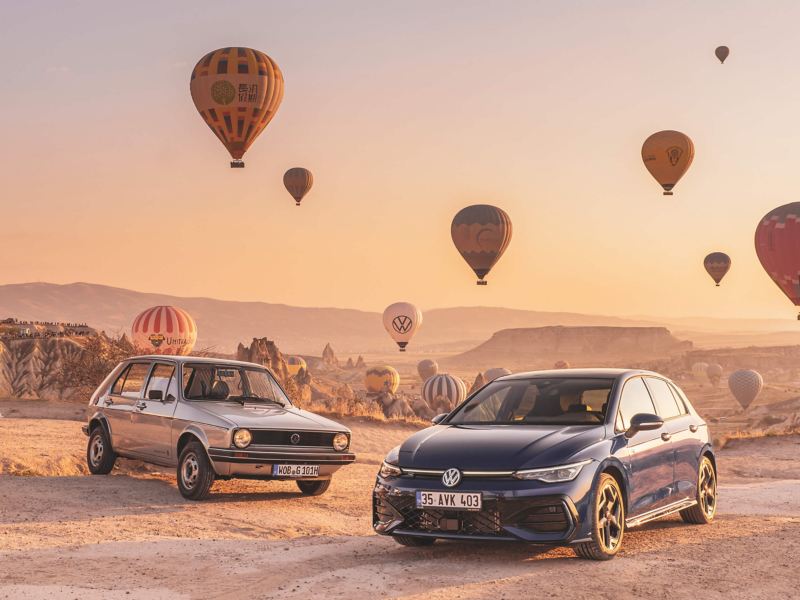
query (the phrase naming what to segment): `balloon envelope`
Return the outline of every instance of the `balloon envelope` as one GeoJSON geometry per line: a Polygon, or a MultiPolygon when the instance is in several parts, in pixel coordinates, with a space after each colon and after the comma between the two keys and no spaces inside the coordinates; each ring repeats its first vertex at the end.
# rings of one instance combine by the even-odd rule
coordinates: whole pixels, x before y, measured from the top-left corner
{"type": "Polygon", "coordinates": [[[423,382],[430,378],[438,373],[438,364],[434,360],[430,359],[424,359],[418,363],[417,367],[418,373],[420,377],[423,382]]]}
{"type": "Polygon", "coordinates": [[[241,47],[229,47],[212,51],[201,58],[192,71],[190,82],[190,92],[195,105],[202,118],[227,149],[233,159],[231,167],[243,167],[242,158],[244,154],[269,123],[275,115],[283,97],[284,85],[283,76],[278,66],[269,56],[257,50],[241,47]]]}
{"type": "Polygon", "coordinates": [[[707,255],[704,260],[704,267],[718,287],[723,278],[729,270],[731,265],[731,260],[729,256],[722,252],[714,252],[707,255]]]}
{"type": "Polygon", "coordinates": [[[566,369],[570,368],[570,363],[564,360],[558,360],[554,365],[554,369],[566,369]]]}
{"type": "Polygon", "coordinates": [[[737,370],[730,375],[728,381],[729,388],[732,393],[741,406],[745,409],[749,407],[759,394],[763,387],[763,378],[759,373],[753,370],[737,370]]]}
{"type": "Polygon", "coordinates": [[[490,382],[498,378],[506,375],[510,375],[512,372],[508,369],[500,367],[495,367],[487,370],[482,374],[486,382],[490,382]]]}
{"type": "Polygon", "coordinates": [[[414,336],[422,321],[422,313],[417,307],[410,303],[406,302],[397,302],[387,307],[383,314],[383,324],[386,330],[399,347],[400,351],[404,351],[408,343],[414,336]]]}
{"type": "Polygon", "coordinates": [[[723,372],[723,367],[719,364],[713,363],[709,364],[706,372],[708,378],[714,385],[718,384],[722,376],[723,372]]]}
{"type": "Polygon", "coordinates": [[[694,155],[694,146],[692,140],[683,133],[670,130],[665,130],[653,134],[645,140],[641,152],[643,162],[650,173],[664,189],[664,195],[672,195],[672,190],[691,165],[694,155]]]}
{"type": "Polygon", "coordinates": [[[422,393],[422,397],[432,409],[444,412],[449,412],[466,398],[467,393],[467,389],[464,381],[454,375],[446,374],[438,374],[428,379],[423,386],[422,393]]]}
{"type": "Polygon", "coordinates": [[[698,362],[693,364],[691,370],[694,377],[699,380],[704,380],[707,376],[708,363],[703,362],[698,362]]]}
{"type": "Polygon", "coordinates": [[[729,55],[730,51],[727,46],[720,46],[715,49],[715,54],[721,63],[724,63],[729,55]]]}
{"type": "Polygon", "coordinates": [[[373,393],[395,393],[399,387],[400,377],[397,371],[392,366],[371,367],[366,371],[365,378],[365,386],[368,392],[373,393]]]}
{"type": "Polygon", "coordinates": [[[464,208],[455,215],[451,225],[451,235],[456,248],[478,277],[477,285],[483,285],[487,284],[484,279],[503,254],[511,240],[512,232],[512,225],[509,216],[502,209],[489,205],[473,205],[464,208]]]}
{"type": "Polygon", "coordinates": [[[310,190],[313,184],[313,174],[308,170],[301,167],[295,167],[286,171],[283,178],[284,184],[287,190],[295,200],[297,206],[299,206],[303,198],[310,190]]]}
{"type": "Polygon", "coordinates": [[[170,355],[190,355],[197,338],[197,328],[193,319],[187,312],[180,308],[172,306],[155,306],[144,311],[137,316],[133,322],[131,331],[133,344],[139,352],[151,354],[170,355]]]}
{"type": "Polygon", "coordinates": [[[756,252],[764,270],[795,306],[800,305],[800,202],[794,202],[774,209],[763,217],[756,228],[755,237],[756,252]]]}
{"type": "Polygon", "coordinates": [[[286,359],[287,369],[290,375],[295,375],[302,369],[306,371],[308,370],[306,362],[302,357],[296,356],[291,356],[286,359]]]}

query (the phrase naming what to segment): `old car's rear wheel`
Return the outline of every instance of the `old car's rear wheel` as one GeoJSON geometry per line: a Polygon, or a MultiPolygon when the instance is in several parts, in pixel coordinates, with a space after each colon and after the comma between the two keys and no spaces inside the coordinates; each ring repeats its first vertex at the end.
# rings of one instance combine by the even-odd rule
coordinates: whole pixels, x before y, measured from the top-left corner
{"type": "Polygon", "coordinates": [[[303,495],[316,496],[320,495],[326,492],[331,483],[331,479],[325,480],[297,480],[296,483],[303,495]]]}
{"type": "Polygon", "coordinates": [[[394,535],[393,538],[398,544],[409,547],[424,547],[433,545],[436,540],[435,538],[425,537],[419,537],[399,535],[394,535]]]}
{"type": "Polygon", "coordinates": [[[624,534],[624,525],[625,513],[622,492],[618,483],[614,477],[607,473],[603,473],[600,478],[594,501],[591,515],[592,523],[592,541],[576,544],[575,549],[576,553],[583,558],[595,560],[608,560],[614,557],[622,545],[624,534]]]}
{"type": "Polygon", "coordinates": [[[112,449],[109,437],[104,426],[98,424],[90,433],[87,449],[87,462],[89,470],[92,474],[109,474],[114,467],[117,457],[116,453],[112,449]]]}
{"type": "Polygon", "coordinates": [[[696,499],[698,504],[679,512],[684,522],[692,524],[708,524],[713,520],[716,512],[717,504],[717,484],[716,471],[713,463],[708,456],[704,456],[701,461],[698,471],[698,481],[696,499]]]}
{"type": "Polygon", "coordinates": [[[180,455],[177,471],[177,478],[179,490],[183,497],[192,500],[201,500],[208,497],[211,487],[214,481],[214,472],[204,448],[200,442],[190,442],[185,446],[180,455]]]}

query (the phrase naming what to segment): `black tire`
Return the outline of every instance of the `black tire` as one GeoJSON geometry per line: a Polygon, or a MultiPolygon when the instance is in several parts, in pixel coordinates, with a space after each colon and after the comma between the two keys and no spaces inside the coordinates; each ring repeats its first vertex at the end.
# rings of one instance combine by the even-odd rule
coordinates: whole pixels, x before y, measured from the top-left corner
{"type": "Polygon", "coordinates": [[[215,474],[203,446],[200,442],[194,441],[188,443],[181,452],[177,469],[177,477],[178,487],[182,496],[187,499],[197,501],[207,498],[215,478],[215,474]]]}
{"type": "Polygon", "coordinates": [[[402,535],[396,535],[392,538],[399,544],[408,547],[424,547],[433,545],[437,538],[408,536],[402,535]]]}
{"type": "Polygon", "coordinates": [[[679,512],[684,522],[691,524],[708,524],[712,522],[716,514],[717,502],[717,482],[716,471],[713,463],[708,456],[703,456],[698,469],[698,480],[696,500],[698,504],[679,512]]]}
{"type": "Polygon", "coordinates": [[[574,546],[576,554],[582,558],[594,560],[609,560],[613,558],[622,546],[625,527],[625,510],[622,492],[618,483],[614,477],[607,473],[602,473],[592,502],[591,517],[592,532],[591,541],[579,543],[574,546]]]}
{"type": "Polygon", "coordinates": [[[327,491],[331,483],[331,479],[325,480],[297,480],[296,483],[303,495],[312,496],[317,496],[321,495],[327,491]]]}
{"type": "Polygon", "coordinates": [[[87,447],[87,463],[89,471],[93,474],[98,475],[104,475],[111,472],[117,460],[117,456],[112,447],[107,431],[103,425],[98,425],[91,431],[87,447]]]}

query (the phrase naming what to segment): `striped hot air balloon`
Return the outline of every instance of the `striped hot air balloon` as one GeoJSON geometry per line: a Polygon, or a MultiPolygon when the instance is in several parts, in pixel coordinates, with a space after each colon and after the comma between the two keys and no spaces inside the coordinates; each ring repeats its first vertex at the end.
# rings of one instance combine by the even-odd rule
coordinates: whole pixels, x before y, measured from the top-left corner
{"type": "Polygon", "coordinates": [[[170,355],[190,355],[197,338],[197,327],[192,317],[183,309],[172,306],[155,306],[144,311],[135,318],[132,327],[132,341],[137,350],[144,353],[170,355]]]}
{"type": "Polygon", "coordinates": [[[760,393],[763,387],[763,378],[759,373],[753,370],[737,370],[730,375],[728,381],[729,389],[743,409],[747,409],[760,393]]]}
{"type": "Polygon", "coordinates": [[[227,149],[233,159],[230,167],[244,167],[243,155],[274,117],[282,100],[284,91],[284,80],[280,68],[269,56],[257,50],[243,47],[227,47],[210,52],[200,59],[192,71],[190,82],[190,92],[195,105],[202,118],[227,149]]]}
{"type": "Polygon", "coordinates": [[[310,190],[313,184],[313,175],[309,170],[301,167],[295,167],[286,171],[283,177],[284,185],[296,202],[296,206],[300,206],[302,200],[310,190]]]}
{"type": "Polygon", "coordinates": [[[455,376],[444,373],[435,375],[427,380],[423,386],[422,391],[422,397],[434,411],[443,412],[449,412],[458,405],[465,400],[467,393],[466,385],[463,380],[455,376]]]}
{"type": "Polygon", "coordinates": [[[392,366],[371,367],[366,371],[365,378],[365,386],[368,392],[375,394],[387,392],[392,394],[396,392],[399,386],[400,380],[399,374],[392,366]]]}
{"type": "Polygon", "coordinates": [[[287,369],[290,375],[294,376],[302,369],[306,371],[308,370],[306,361],[302,357],[298,356],[291,356],[286,359],[287,369]]]}
{"type": "Polygon", "coordinates": [[[707,272],[715,282],[718,287],[721,281],[731,267],[731,260],[729,256],[722,252],[712,252],[705,257],[704,262],[704,267],[707,272]]]}
{"type": "Polygon", "coordinates": [[[473,205],[464,208],[457,213],[451,224],[451,236],[456,248],[478,277],[477,285],[487,285],[485,278],[503,254],[511,240],[512,232],[512,224],[510,218],[506,212],[497,207],[489,205],[473,205]]]}

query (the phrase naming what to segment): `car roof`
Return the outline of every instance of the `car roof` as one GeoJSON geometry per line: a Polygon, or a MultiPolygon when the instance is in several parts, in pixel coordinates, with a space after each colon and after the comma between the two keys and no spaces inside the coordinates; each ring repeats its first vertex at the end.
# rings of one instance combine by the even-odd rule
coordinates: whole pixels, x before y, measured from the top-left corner
{"type": "Polygon", "coordinates": [[[660,376],[659,374],[652,371],[637,369],[613,368],[570,368],[568,369],[556,369],[516,373],[498,378],[503,380],[524,379],[530,378],[567,377],[608,378],[622,378],[634,375],[649,375],[660,376]]]}
{"type": "Polygon", "coordinates": [[[222,364],[234,366],[253,367],[257,367],[262,369],[266,369],[265,365],[260,365],[256,363],[219,358],[194,356],[157,355],[142,355],[128,358],[127,361],[146,360],[171,360],[180,363],[222,364]]]}

